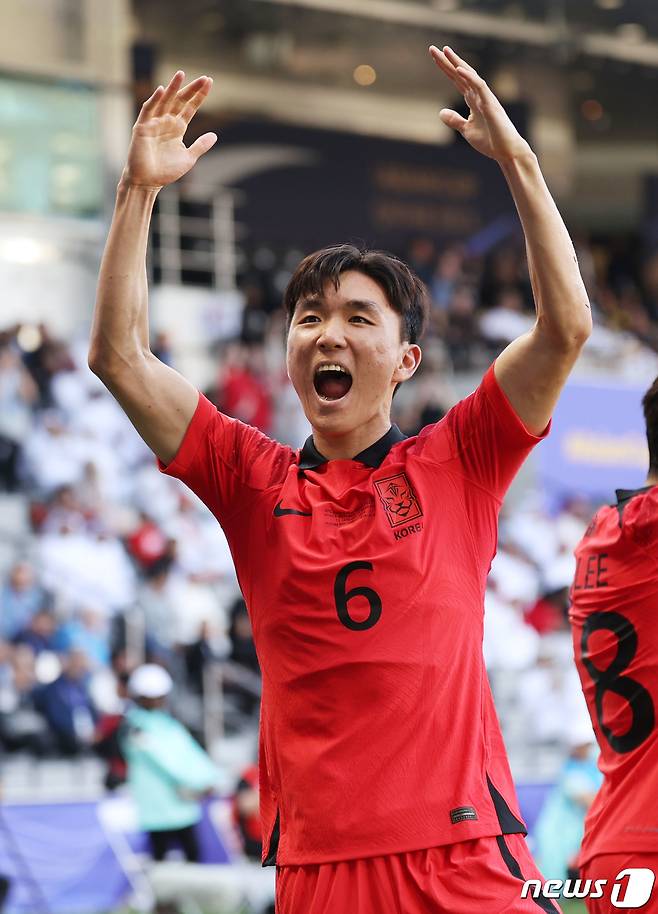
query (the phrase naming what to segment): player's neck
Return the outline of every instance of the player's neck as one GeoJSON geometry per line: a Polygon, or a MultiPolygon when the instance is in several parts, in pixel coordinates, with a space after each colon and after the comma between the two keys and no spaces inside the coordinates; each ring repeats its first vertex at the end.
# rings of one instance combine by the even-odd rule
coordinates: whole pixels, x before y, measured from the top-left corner
{"type": "Polygon", "coordinates": [[[316,449],[328,460],[351,459],[382,438],[391,429],[391,422],[390,417],[378,416],[361,426],[341,435],[332,435],[324,431],[313,428],[313,441],[316,449]]]}
{"type": "Polygon", "coordinates": [[[658,485],[658,473],[650,471],[645,482],[645,486],[651,486],[658,485]]]}

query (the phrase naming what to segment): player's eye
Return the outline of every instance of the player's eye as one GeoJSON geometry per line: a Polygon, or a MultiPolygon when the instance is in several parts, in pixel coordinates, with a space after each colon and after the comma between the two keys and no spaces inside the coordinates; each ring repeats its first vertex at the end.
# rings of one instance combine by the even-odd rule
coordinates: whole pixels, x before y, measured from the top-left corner
{"type": "Polygon", "coordinates": [[[307,314],[300,318],[298,322],[299,324],[306,323],[315,322],[319,321],[319,317],[317,315],[307,314]]]}
{"type": "Polygon", "coordinates": [[[361,315],[354,315],[350,318],[350,322],[357,322],[365,324],[371,324],[371,322],[361,315]]]}

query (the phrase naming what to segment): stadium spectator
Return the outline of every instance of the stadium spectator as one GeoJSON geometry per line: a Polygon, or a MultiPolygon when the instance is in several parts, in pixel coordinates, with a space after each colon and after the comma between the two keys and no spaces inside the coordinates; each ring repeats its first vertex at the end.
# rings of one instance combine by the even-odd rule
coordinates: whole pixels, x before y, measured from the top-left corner
{"type": "Polygon", "coordinates": [[[35,672],[35,657],[31,649],[25,645],[20,645],[12,649],[8,644],[0,642],[0,741],[8,751],[27,751],[40,758],[53,749],[53,742],[46,720],[36,709],[35,700],[36,677],[35,672]]]}
{"type": "Polygon", "coordinates": [[[139,522],[130,533],[126,539],[126,545],[129,552],[138,564],[141,570],[144,571],[153,566],[155,562],[165,556],[168,544],[167,539],[158,525],[147,512],[143,511],[139,513],[139,522]]]}
{"type": "Polygon", "coordinates": [[[184,657],[187,680],[188,685],[192,692],[199,695],[204,695],[204,675],[209,664],[218,662],[226,658],[230,644],[227,637],[220,634],[215,626],[206,619],[200,625],[198,639],[185,646],[184,657]]]}
{"type": "Polygon", "coordinates": [[[37,656],[44,651],[54,652],[56,648],[56,642],[57,620],[54,614],[48,609],[40,609],[27,621],[26,625],[17,631],[13,638],[14,644],[26,645],[37,656]]]}
{"type": "Polygon", "coordinates": [[[454,298],[455,293],[464,279],[464,252],[461,246],[451,244],[440,251],[436,260],[436,266],[428,285],[431,294],[433,310],[447,311],[450,305],[454,298]]]}
{"type": "Polygon", "coordinates": [[[256,673],[261,673],[253,639],[251,624],[244,599],[238,596],[230,609],[230,619],[229,638],[231,643],[230,660],[256,673]]]}
{"type": "Polygon", "coordinates": [[[266,432],[270,432],[272,421],[272,407],[270,395],[264,377],[264,369],[262,349],[255,347],[248,349],[243,346],[231,346],[226,351],[218,384],[218,393],[217,398],[219,408],[247,424],[258,428],[266,432]]]}
{"type": "Polygon", "coordinates": [[[31,564],[25,561],[17,561],[10,569],[7,578],[0,591],[0,637],[11,640],[19,631],[26,626],[35,614],[47,604],[47,595],[42,587],[36,582],[34,569],[31,564]]]}
{"type": "Polygon", "coordinates": [[[58,628],[54,637],[54,647],[59,652],[67,653],[73,648],[77,648],[84,652],[88,658],[92,668],[107,666],[110,658],[109,641],[109,628],[107,616],[93,607],[85,606],[77,609],[70,618],[66,619],[58,628]]]}
{"type": "Polygon", "coordinates": [[[180,640],[180,626],[179,617],[185,606],[185,587],[180,578],[172,572],[173,560],[170,556],[165,555],[155,561],[146,569],[143,580],[138,589],[137,605],[143,614],[147,639],[147,646],[150,653],[163,659],[169,658],[180,640]]]}
{"type": "Polygon", "coordinates": [[[128,607],[134,602],[136,591],[136,574],[122,543],[109,528],[97,525],[95,529],[80,529],[76,531],[61,530],[43,534],[38,541],[38,559],[41,569],[41,579],[45,586],[54,593],[59,600],[67,605],[94,605],[107,614],[128,607]]]}
{"type": "Polygon", "coordinates": [[[434,239],[426,235],[418,235],[411,240],[408,246],[405,259],[409,266],[420,279],[429,287],[433,280],[436,258],[436,249],[434,239]]]}
{"type": "Polygon", "coordinates": [[[43,508],[43,512],[39,522],[39,531],[42,535],[78,533],[89,529],[88,520],[78,496],[78,490],[70,484],[58,488],[53,492],[50,498],[43,508]]]}
{"type": "Polygon", "coordinates": [[[38,389],[21,362],[17,349],[11,343],[0,346],[0,491],[15,491],[19,485],[19,456],[23,443],[31,428],[32,422],[32,409],[38,399],[38,389]]]}
{"type": "Polygon", "coordinates": [[[527,270],[527,263],[519,243],[504,243],[493,250],[487,259],[481,274],[479,298],[485,310],[493,308],[500,304],[500,295],[509,292],[516,292],[520,298],[522,304],[520,309],[532,314],[532,292],[527,270]]]}
{"type": "Polygon", "coordinates": [[[122,750],[127,763],[128,781],[137,810],[139,827],[148,833],[155,861],[162,861],[172,847],[179,847],[188,861],[197,863],[200,859],[196,828],[202,817],[201,799],[212,792],[218,780],[218,772],[207,754],[182,725],[164,709],[173,685],[171,677],[163,667],[153,664],[146,664],[134,670],[128,681],[128,690],[135,703],[127,710],[120,738],[122,750]]]}
{"type": "Polygon", "coordinates": [[[465,283],[455,285],[447,305],[447,311],[442,338],[447,348],[455,372],[467,371],[480,366],[484,367],[487,357],[480,329],[477,311],[477,302],[473,286],[465,283]]]}
{"type": "Polygon", "coordinates": [[[479,324],[479,332],[490,347],[492,357],[513,340],[530,330],[534,324],[534,317],[524,310],[524,299],[519,289],[513,286],[501,287],[496,294],[492,308],[482,314],[479,324]]]}
{"type": "Polygon", "coordinates": [[[106,762],[106,769],[104,777],[104,785],[108,791],[113,791],[126,782],[127,776],[127,765],[121,742],[121,727],[123,723],[129,695],[128,690],[129,674],[121,673],[116,676],[116,689],[119,705],[117,709],[110,712],[101,714],[97,722],[94,741],[94,750],[106,762]]]}
{"type": "Polygon", "coordinates": [[[567,723],[566,734],[568,754],[555,783],[543,805],[533,831],[536,844],[536,857],[538,865],[546,878],[565,880],[572,876],[577,876],[577,858],[583,836],[585,816],[593,801],[603,779],[597,764],[598,755],[593,731],[585,707],[567,723]]]}
{"type": "Polygon", "coordinates": [[[252,861],[260,863],[262,855],[262,830],[261,826],[258,781],[258,764],[253,764],[243,771],[237,786],[232,804],[233,819],[241,839],[245,855],[252,861]]]}
{"type": "Polygon", "coordinates": [[[74,646],[64,655],[62,672],[57,679],[48,684],[38,687],[35,693],[35,706],[45,717],[55,738],[57,747],[65,756],[77,755],[89,749],[93,742],[97,712],[89,692],[89,663],[86,653],[74,646]]]}

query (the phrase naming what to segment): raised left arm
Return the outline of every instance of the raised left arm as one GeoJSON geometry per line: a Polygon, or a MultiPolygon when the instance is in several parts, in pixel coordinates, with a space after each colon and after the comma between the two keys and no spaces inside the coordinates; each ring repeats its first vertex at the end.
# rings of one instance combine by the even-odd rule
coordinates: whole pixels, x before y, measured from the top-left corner
{"type": "Polygon", "coordinates": [[[546,185],[536,157],[529,145],[518,133],[495,95],[476,71],[447,46],[443,51],[431,46],[430,53],[439,67],[461,91],[470,109],[468,120],[448,108],[439,112],[444,123],[461,133],[476,150],[498,162],[510,188],[524,231],[530,277],[537,311],[536,323],[532,330],[513,341],[496,360],[495,371],[498,382],[529,431],[539,434],[546,427],[567,378],[592,328],[591,311],[572,242],[555,203],[546,185]]]}

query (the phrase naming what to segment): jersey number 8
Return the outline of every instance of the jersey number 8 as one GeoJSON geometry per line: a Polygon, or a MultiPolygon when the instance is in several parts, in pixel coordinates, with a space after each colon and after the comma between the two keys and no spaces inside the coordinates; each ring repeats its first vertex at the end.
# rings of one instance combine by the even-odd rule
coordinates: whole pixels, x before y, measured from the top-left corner
{"type": "Polygon", "coordinates": [[[595,685],[595,700],[597,716],[600,729],[613,750],[621,754],[631,752],[643,743],[652,732],[655,722],[655,710],[650,694],[639,682],[623,674],[637,653],[638,641],[636,630],[627,618],[616,612],[595,612],[589,616],[583,628],[581,640],[581,653],[582,661],[595,685]],[[628,703],[632,713],[632,722],[628,731],[621,736],[617,735],[603,722],[603,701],[607,691],[624,698],[628,703]],[[615,658],[605,670],[598,669],[589,658],[588,643],[592,634],[600,630],[612,631],[617,636],[617,652],[615,658]]]}

